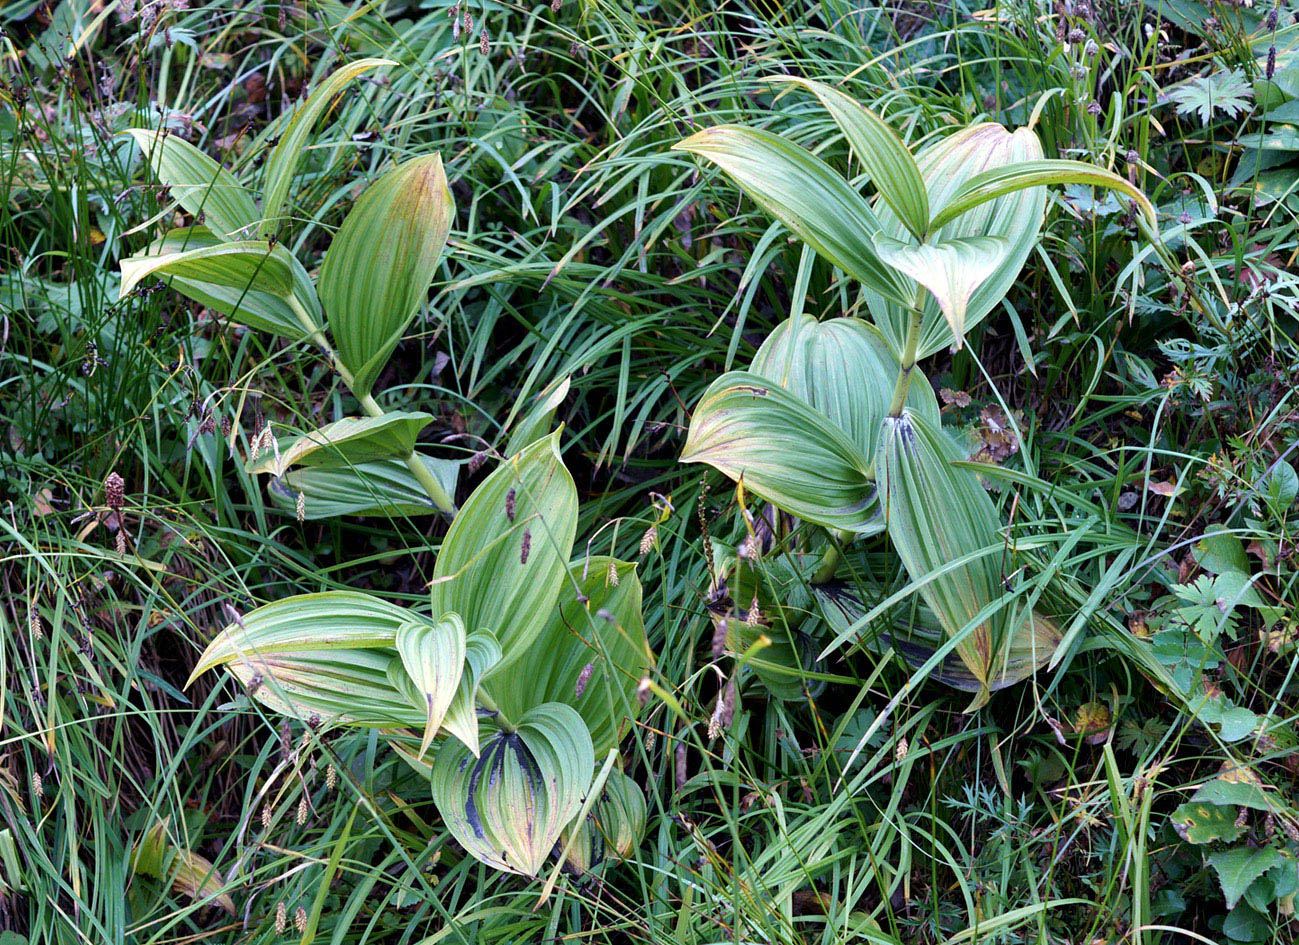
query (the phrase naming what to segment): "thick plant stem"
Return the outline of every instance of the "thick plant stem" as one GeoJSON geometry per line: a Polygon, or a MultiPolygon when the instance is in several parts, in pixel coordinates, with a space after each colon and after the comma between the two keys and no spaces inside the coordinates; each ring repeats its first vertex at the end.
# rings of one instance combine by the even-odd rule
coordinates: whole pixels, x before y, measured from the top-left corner
{"type": "Polygon", "coordinates": [[[924,315],[921,303],[923,296],[923,288],[917,295],[916,301],[909,313],[908,329],[903,351],[900,361],[900,369],[888,413],[889,417],[899,417],[904,407],[917,360],[917,354],[924,315]]]}
{"type": "Polygon", "coordinates": [[[832,580],[842,560],[842,553],[839,544],[832,535],[831,540],[822,557],[820,565],[810,580],[811,585],[824,585],[832,580]]]}
{"type": "MultiPolygon", "coordinates": [[[[453,498],[449,495],[418,456],[413,452],[404,458],[404,462],[436,507],[448,516],[454,515],[456,510],[453,498]]],[[[331,365],[349,389],[353,388],[354,377],[343,365],[321,330],[316,325],[300,302],[291,295],[288,302],[312,341],[317,344],[330,360],[331,365]]],[[[369,393],[357,398],[363,410],[371,417],[381,417],[385,413],[369,393]]]]}
{"type": "MultiPolygon", "coordinates": [[[[417,454],[413,452],[404,457],[405,463],[436,507],[447,515],[454,515],[456,510],[453,500],[446,492],[417,454]]],[[[361,406],[369,417],[382,417],[385,413],[370,394],[357,398],[361,406]]]]}

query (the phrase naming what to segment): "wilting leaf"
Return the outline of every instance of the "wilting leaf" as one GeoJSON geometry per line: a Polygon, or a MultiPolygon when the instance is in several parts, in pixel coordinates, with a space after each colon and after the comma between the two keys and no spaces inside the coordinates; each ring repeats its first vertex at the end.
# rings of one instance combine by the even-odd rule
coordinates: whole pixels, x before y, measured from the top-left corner
{"type": "Polygon", "coordinates": [[[430,414],[419,412],[391,412],[379,417],[351,417],[342,419],[301,435],[277,454],[271,453],[248,465],[248,473],[269,473],[279,476],[292,466],[353,466],[386,459],[401,459],[412,453],[419,432],[434,419],[430,414]]]}
{"type": "Polygon", "coordinates": [[[1006,633],[1012,617],[1005,608],[986,615],[984,611],[1002,595],[1000,522],[994,506],[973,472],[951,465],[961,458],[949,441],[919,418],[904,412],[901,417],[885,419],[876,467],[885,521],[895,549],[947,638],[958,640],[954,649],[985,691],[1051,656],[1051,650],[1036,652],[1042,644],[1058,638],[1051,623],[1037,616],[1021,621],[1013,634],[1006,633]]]}
{"type": "Polygon", "coordinates": [[[587,728],[575,710],[563,704],[546,704],[528,712],[514,731],[502,731],[489,738],[477,759],[460,741],[447,741],[440,749],[432,765],[430,781],[434,801],[449,831],[472,856],[494,868],[527,876],[537,875],[563,831],[580,809],[593,775],[594,756],[587,728]]]}
{"type": "Polygon", "coordinates": [[[153,171],[181,206],[223,240],[232,240],[254,236],[253,228],[261,216],[252,195],[225,169],[213,159],[183,139],[158,131],[143,129],[130,129],[126,132],[133,138],[147,157],[153,171]]]}
{"type": "Polygon", "coordinates": [[[365,71],[381,66],[396,65],[391,59],[369,58],[349,63],[332,72],[294,112],[267,162],[267,174],[264,192],[264,219],[259,228],[258,237],[266,238],[275,234],[281,222],[281,215],[297,165],[306,146],[312,129],[345,86],[365,71]]]}
{"type": "Polygon", "coordinates": [[[564,703],[576,709],[589,729],[596,754],[603,755],[618,744],[640,708],[634,691],[653,662],[641,614],[642,590],[634,564],[601,557],[575,562],[559,594],[559,606],[553,609],[546,624],[519,660],[520,669],[492,677],[486,688],[507,719],[519,718],[531,708],[546,703],[564,703]],[[609,580],[611,565],[618,576],[616,585],[609,580]]]}
{"type": "Polygon", "coordinates": [[[1008,242],[1000,237],[974,237],[954,239],[918,245],[905,243],[887,236],[877,236],[875,241],[877,250],[884,261],[924,286],[938,304],[950,327],[957,349],[963,345],[967,310],[974,293],[994,272],[1007,255],[1008,242]]]}
{"type": "Polygon", "coordinates": [[[868,534],[879,530],[878,505],[865,450],[803,400],[769,380],[747,372],[731,372],[714,381],[695,407],[681,461],[707,463],[738,482],[742,480],[747,490],[799,518],[828,527],[868,534]]]}
{"type": "Polygon", "coordinates": [[[766,131],[723,124],[699,132],[673,145],[673,149],[690,152],[713,162],[731,178],[741,190],[826,259],[884,297],[905,304],[905,294],[893,272],[879,260],[870,238],[881,226],[869,205],[838,173],[808,151],[778,135],[766,131]]]}
{"type": "Polygon", "coordinates": [[[563,831],[558,848],[568,850],[565,867],[580,876],[598,867],[606,858],[625,859],[634,851],[643,838],[647,817],[647,804],[643,793],[635,781],[624,773],[611,771],[600,796],[589,815],[580,822],[575,821],[563,831]]]}
{"type": "Polygon", "coordinates": [[[403,624],[397,631],[394,644],[405,672],[415,686],[421,706],[427,711],[427,717],[419,752],[422,757],[442,723],[445,714],[457,692],[465,666],[466,638],[464,625],[456,614],[447,614],[434,621],[414,619],[403,624]]]}
{"type": "MultiPolygon", "coordinates": [[[[323,324],[319,302],[311,278],[292,254],[284,254],[278,258],[291,269],[293,305],[289,297],[239,283],[221,284],[188,277],[169,271],[157,274],[167,279],[172,289],[208,308],[239,323],[294,340],[319,332],[323,324]]],[[[148,263],[149,258],[173,256],[193,250],[221,246],[223,242],[204,226],[173,229],[142,252],[124,261],[122,266],[148,263]]]]}
{"type": "MultiPolygon", "coordinates": [[[[1010,246],[1004,259],[968,300],[964,322],[967,329],[982,320],[1005,296],[1037,241],[1046,202],[1045,186],[1009,194],[979,206],[938,227],[931,225],[928,241],[936,243],[950,240],[985,236],[1005,238],[1010,246]]],[[[944,208],[969,178],[987,169],[1043,157],[1041,145],[1031,130],[1021,128],[1012,133],[996,123],[983,123],[961,130],[922,149],[916,159],[927,185],[930,208],[944,208]]],[[[872,317],[896,353],[902,352],[908,323],[907,307],[867,291],[867,302],[872,317]]],[[[956,343],[942,311],[931,296],[926,299],[919,350],[921,359],[956,343]]],[[[876,208],[883,235],[907,241],[907,228],[889,207],[876,208]]],[[[908,292],[914,294],[914,283],[904,280],[908,292]]]]}
{"type": "Polygon", "coordinates": [[[576,487],[558,452],[558,430],[503,462],[469,497],[452,523],[436,561],[431,591],[433,613],[458,613],[468,627],[491,629],[500,643],[503,656],[493,675],[515,664],[551,618],[561,584],[566,580],[567,564],[576,531],[578,507],[576,487]]]}
{"type": "MultiPolygon", "coordinates": [[[[881,422],[888,409],[900,369],[898,360],[876,328],[863,320],[851,317],[833,318],[820,322],[808,314],[781,322],[760,346],[749,371],[781,386],[823,415],[848,436],[870,461],[876,446],[881,422]]],[[[914,377],[907,396],[907,407],[936,424],[941,422],[938,405],[929,382],[922,375],[914,377]]]]}
{"type": "Polygon", "coordinates": [[[351,388],[359,396],[365,396],[426,297],[449,233],[454,207],[439,154],[412,159],[392,169],[367,188],[343,222],[322,263],[317,287],[342,365],[352,375],[351,388]]]}
{"type": "Polygon", "coordinates": [[[169,821],[165,819],[156,823],[140,839],[131,855],[131,868],[134,873],[152,877],[169,883],[175,892],[201,902],[210,901],[231,915],[237,912],[232,898],[221,891],[226,882],[210,861],[172,842],[167,833],[169,821]]]}
{"type": "Polygon", "coordinates": [[[1199,845],[1220,841],[1231,841],[1240,837],[1246,830],[1246,826],[1237,824],[1239,810],[1235,807],[1195,801],[1181,804],[1173,813],[1170,819],[1180,835],[1190,843],[1199,845]]]}
{"type": "Polygon", "coordinates": [[[812,91],[827,110],[846,138],[852,150],[884,202],[893,210],[917,239],[923,239],[927,231],[930,217],[927,190],[915,160],[897,133],[879,116],[842,91],[818,82],[798,77],[780,76],[771,80],[797,84],[812,91]]]}
{"type": "MultiPolygon", "coordinates": [[[[387,460],[350,466],[301,468],[292,470],[268,483],[268,491],[278,506],[293,514],[297,513],[298,497],[302,495],[302,511],[306,520],[317,520],[345,515],[399,517],[442,513],[403,461],[387,460]]],[[[461,462],[435,458],[415,453],[449,496],[454,494],[461,462]]]]}

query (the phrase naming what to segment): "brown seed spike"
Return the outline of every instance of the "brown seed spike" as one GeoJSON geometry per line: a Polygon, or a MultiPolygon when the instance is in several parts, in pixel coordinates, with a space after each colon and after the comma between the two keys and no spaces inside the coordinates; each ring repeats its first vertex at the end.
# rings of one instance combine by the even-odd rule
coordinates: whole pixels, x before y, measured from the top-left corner
{"type": "Polygon", "coordinates": [[[511,487],[506,494],[505,507],[507,518],[510,523],[514,523],[516,512],[516,491],[514,487],[511,487]]]}
{"type": "Polygon", "coordinates": [[[525,529],[522,538],[520,550],[520,563],[526,565],[530,553],[531,539],[530,530],[525,529]]]}

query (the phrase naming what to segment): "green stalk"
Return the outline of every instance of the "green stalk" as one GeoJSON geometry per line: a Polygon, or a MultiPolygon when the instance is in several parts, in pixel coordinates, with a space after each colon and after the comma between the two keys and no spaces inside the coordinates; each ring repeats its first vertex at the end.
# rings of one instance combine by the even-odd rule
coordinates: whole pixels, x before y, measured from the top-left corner
{"type": "MultiPolygon", "coordinates": [[[[454,515],[456,511],[455,503],[414,451],[403,458],[406,465],[436,507],[446,515],[454,515]]],[[[297,298],[290,294],[288,302],[313,342],[317,344],[330,360],[332,366],[349,389],[353,389],[353,376],[343,365],[321,330],[316,326],[297,298]]],[[[360,405],[369,417],[382,417],[385,413],[370,394],[356,397],[360,405]]]]}
{"type": "Polygon", "coordinates": [[[900,361],[900,369],[888,413],[889,417],[899,417],[904,407],[917,360],[917,355],[924,315],[921,303],[924,289],[920,289],[917,293],[916,299],[909,313],[908,329],[903,351],[900,361]]]}

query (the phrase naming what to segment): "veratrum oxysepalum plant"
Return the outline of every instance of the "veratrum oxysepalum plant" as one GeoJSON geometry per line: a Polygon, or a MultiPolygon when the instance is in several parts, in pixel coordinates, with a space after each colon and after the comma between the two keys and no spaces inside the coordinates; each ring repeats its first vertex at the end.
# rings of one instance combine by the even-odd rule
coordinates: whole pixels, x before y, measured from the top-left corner
{"type": "Polygon", "coordinates": [[[1053,619],[1022,605],[1004,584],[1001,520],[991,499],[942,426],[933,390],[917,369],[918,360],[943,348],[963,346],[966,332],[1002,301],[1037,240],[1044,216],[1046,184],[1081,183],[1114,189],[1134,201],[1145,229],[1155,233],[1155,211],[1145,195],[1123,178],[1085,162],[1045,159],[1033,131],[978,123],[913,153],[879,116],[835,88],[804,79],[784,78],[811,91],[831,115],[876,193],[870,202],[818,157],[776,133],[728,124],[703,130],[673,146],[716,164],[741,190],[831,264],[860,283],[871,321],[845,316],[820,322],[807,314],[784,322],[763,342],[748,371],[731,371],[711,384],[694,410],[682,460],[711,465],[777,508],[832,533],[824,565],[809,577],[822,617],[837,634],[830,648],[861,633],[870,614],[840,566],[840,544],[885,531],[921,600],[903,626],[874,634],[874,644],[891,646],[915,666],[931,663],[936,679],[975,693],[972,709],[985,703],[991,691],[1026,678],[1049,660],[1061,637],[1053,619]]]}
{"type": "Polygon", "coordinates": [[[365,191],[344,220],[324,259],[317,283],[275,238],[304,141],[333,96],[358,74],[390,62],[371,58],[338,69],[293,113],[268,161],[262,206],[228,171],[185,141],[150,131],[132,131],[157,175],[200,225],[171,230],[122,265],[124,294],[148,277],[164,278],[175,290],[240,323],[320,346],[367,416],[343,417],[249,462],[249,471],[273,475],[271,492],[312,517],[348,514],[399,516],[439,511],[453,518],[437,559],[427,607],[415,611],[362,592],[340,591],[292,596],[245,613],[211,640],[190,679],[222,666],[273,712],[320,724],[376,727],[414,768],[429,777],[433,799],[453,837],[476,859],[502,870],[534,877],[552,854],[571,849],[564,866],[578,870],[633,849],[644,827],[645,803],[633,781],[610,767],[639,706],[634,691],[652,662],[641,614],[641,589],[634,564],[596,556],[571,562],[579,508],[575,484],[560,458],[559,431],[545,433],[568,385],[562,383],[513,430],[507,456],[456,511],[453,500],[458,465],[421,453],[415,441],[431,414],[383,411],[370,388],[426,298],[455,212],[439,155],[414,158],[388,171],[365,191]],[[599,797],[588,797],[599,758],[605,780],[599,797]]]}

